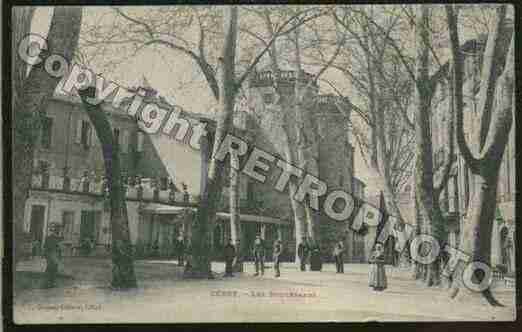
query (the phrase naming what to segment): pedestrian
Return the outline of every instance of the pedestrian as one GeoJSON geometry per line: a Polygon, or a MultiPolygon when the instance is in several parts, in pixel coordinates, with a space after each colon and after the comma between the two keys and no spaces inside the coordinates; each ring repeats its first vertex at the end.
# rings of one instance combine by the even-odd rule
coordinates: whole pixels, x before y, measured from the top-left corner
{"type": "Polygon", "coordinates": [[[185,246],[184,239],[182,235],[179,235],[177,241],[177,248],[178,262],[178,266],[183,266],[184,264],[185,246]]]}
{"type": "Polygon", "coordinates": [[[261,275],[264,275],[264,260],[265,252],[264,245],[263,241],[259,235],[257,235],[255,241],[253,251],[255,262],[255,264],[256,272],[254,276],[258,276],[259,274],[259,270],[261,270],[261,275]]]}
{"type": "Polygon", "coordinates": [[[160,255],[160,250],[159,239],[156,239],[152,247],[153,252],[153,256],[154,258],[158,258],[160,255]]]}
{"type": "Polygon", "coordinates": [[[224,248],[225,268],[225,273],[224,277],[233,277],[232,270],[233,272],[233,262],[236,255],[235,249],[231,239],[228,239],[227,243],[224,248]]]}
{"type": "Polygon", "coordinates": [[[55,222],[50,225],[49,232],[50,234],[46,237],[44,247],[44,254],[46,261],[47,265],[45,273],[44,288],[52,288],[56,286],[56,281],[58,270],[60,251],[60,247],[59,245],[61,240],[58,234],[58,226],[55,222]]]}
{"type": "Polygon", "coordinates": [[[300,270],[302,271],[306,271],[306,261],[308,254],[308,247],[305,236],[303,237],[301,242],[299,243],[298,248],[298,255],[300,262],[300,270]]]}
{"type": "Polygon", "coordinates": [[[377,243],[375,246],[375,250],[370,258],[370,262],[369,285],[371,287],[376,291],[382,291],[387,288],[387,281],[384,264],[385,260],[384,250],[381,243],[377,243]]]}
{"type": "Polygon", "coordinates": [[[233,271],[238,272],[243,272],[244,268],[243,263],[244,260],[241,248],[240,240],[238,238],[236,241],[236,256],[233,263],[233,271]]]}
{"type": "Polygon", "coordinates": [[[280,277],[280,258],[282,251],[282,241],[280,240],[276,240],[274,245],[273,254],[274,267],[275,273],[275,277],[280,277]]]}
{"type": "Polygon", "coordinates": [[[333,255],[335,259],[336,267],[336,273],[344,273],[344,267],[343,254],[345,249],[344,246],[343,241],[341,238],[335,245],[333,255]]]}
{"type": "Polygon", "coordinates": [[[319,245],[314,241],[311,245],[310,264],[310,270],[313,271],[321,271],[322,269],[322,265],[320,249],[319,245]]]}

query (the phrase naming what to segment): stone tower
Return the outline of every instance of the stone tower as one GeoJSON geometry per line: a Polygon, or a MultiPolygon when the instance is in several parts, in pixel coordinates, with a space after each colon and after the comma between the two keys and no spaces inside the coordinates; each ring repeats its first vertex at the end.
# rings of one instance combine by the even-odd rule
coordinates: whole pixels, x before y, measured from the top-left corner
{"type": "MultiPolygon", "coordinates": [[[[303,133],[299,133],[299,128],[291,125],[297,120],[294,107],[294,100],[296,76],[294,71],[282,71],[278,81],[274,82],[275,78],[270,71],[257,72],[251,79],[247,95],[249,112],[256,122],[255,144],[266,151],[280,156],[285,159],[284,146],[289,140],[296,156],[297,144],[302,144],[302,140],[309,140],[303,144],[309,147],[309,153],[315,158],[318,174],[306,170],[328,184],[328,190],[341,189],[351,193],[354,176],[353,147],[350,142],[350,135],[348,125],[350,114],[349,101],[333,95],[321,95],[317,84],[308,82],[313,79],[312,75],[303,72],[300,76],[300,84],[309,86],[309,94],[299,109],[300,112],[307,112],[307,119],[302,127],[303,133]],[[276,93],[275,85],[280,93],[280,99],[276,93]]],[[[327,219],[320,211],[315,214],[316,223],[314,227],[325,259],[330,259],[334,243],[339,239],[340,235],[344,235],[347,252],[346,259],[351,262],[351,234],[345,233],[346,226],[342,223],[337,223],[327,219]]],[[[281,216],[293,220],[294,216],[291,207],[288,193],[280,194],[268,185],[257,185],[256,194],[266,200],[266,204],[273,204],[281,216]]]]}

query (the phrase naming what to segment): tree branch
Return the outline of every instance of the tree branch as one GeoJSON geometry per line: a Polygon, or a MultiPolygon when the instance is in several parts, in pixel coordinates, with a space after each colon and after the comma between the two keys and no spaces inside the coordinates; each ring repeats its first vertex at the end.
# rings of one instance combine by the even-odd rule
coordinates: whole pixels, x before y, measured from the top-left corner
{"type": "Polygon", "coordinates": [[[459,39],[457,23],[457,17],[453,10],[452,5],[446,5],[446,12],[448,24],[448,29],[450,37],[450,47],[453,66],[452,67],[454,89],[453,87],[456,117],[456,138],[459,149],[463,157],[467,164],[475,174],[478,170],[478,161],[472,153],[467,143],[464,131],[463,114],[464,110],[463,95],[463,57],[459,47],[459,39]]]}
{"type": "Polygon", "coordinates": [[[493,102],[497,77],[499,71],[497,70],[500,65],[499,61],[502,57],[501,52],[501,47],[500,43],[506,12],[506,6],[502,5],[497,10],[495,18],[492,23],[492,32],[488,37],[488,39],[484,53],[484,57],[482,69],[478,106],[478,109],[481,115],[479,139],[479,151],[482,151],[488,134],[493,108],[493,102]]]}
{"type": "Polygon", "coordinates": [[[121,16],[129,21],[130,21],[136,24],[144,27],[150,38],[154,38],[154,33],[152,29],[149,25],[144,22],[134,18],[124,13],[123,11],[116,7],[113,7],[114,12],[115,11],[121,16]]]}
{"type": "Polygon", "coordinates": [[[454,122],[455,114],[455,106],[453,81],[449,86],[450,92],[450,96],[449,111],[450,109],[448,128],[448,152],[446,156],[441,175],[439,179],[435,179],[434,188],[434,198],[438,199],[442,191],[446,186],[451,176],[451,172],[455,160],[454,147],[454,140],[455,132],[454,134],[455,120],[454,122]]]}
{"type": "Polygon", "coordinates": [[[271,46],[276,40],[276,39],[293,31],[300,26],[325,14],[322,13],[322,12],[303,19],[299,22],[286,30],[282,30],[295,19],[304,14],[312,10],[314,8],[301,12],[299,12],[293,15],[282,24],[277,30],[274,35],[264,48],[255,58],[250,65],[243,74],[236,82],[236,87],[241,86],[244,81],[252,71],[264,55],[269,51],[271,46]]]}
{"type": "Polygon", "coordinates": [[[493,128],[489,133],[483,149],[484,152],[483,157],[487,164],[501,160],[506,145],[508,140],[510,130],[512,130],[513,114],[513,108],[515,105],[515,95],[514,44],[514,34],[511,40],[504,70],[498,81],[497,92],[497,103],[499,109],[495,109],[495,114],[492,121],[493,128]]]}

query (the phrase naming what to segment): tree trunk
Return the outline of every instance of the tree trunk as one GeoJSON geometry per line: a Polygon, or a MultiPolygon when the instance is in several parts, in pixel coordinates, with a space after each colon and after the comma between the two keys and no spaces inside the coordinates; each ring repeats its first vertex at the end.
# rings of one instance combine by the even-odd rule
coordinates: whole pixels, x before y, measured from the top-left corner
{"type": "MultiPolygon", "coordinates": [[[[501,163],[512,125],[515,94],[514,47],[514,36],[512,36],[506,59],[504,70],[497,83],[498,67],[502,65],[498,59],[502,58],[500,43],[505,36],[504,23],[506,12],[506,5],[497,6],[495,18],[491,21],[490,32],[484,53],[484,61],[482,67],[482,76],[479,97],[479,113],[481,117],[481,126],[478,156],[470,148],[465,139],[463,117],[464,108],[463,93],[463,58],[459,49],[459,40],[457,24],[457,15],[453,13],[453,8],[448,5],[446,9],[451,46],[451,52],[454,64],[453,71],[455,88],[454,89],[455,107],[457,111],[457,142],[460,150],[471,171],[475,176],[478,186],[468,210],[469,218],[462,223],[461,240],[459,249],[471,257],[471,261],[478,261],[489,265],[491,253],[491,237],[496,207],[497,182],[501,163]]],[[[462,272],[465,266],[461,263],[454,273],[454,281],[451,296],[466,301],[477,299],[493,306],[501,305],[493,296],[489,288],[479,292],[467,290],[462,279],[462,272]]]]}
{"type": "MultiPolygon", "coordinates": [[[[469,211],[471,215],[463,224],[461,235],[459,250],[469,255],[471,258],[470,262],[478,261],[489,265],[491,253],[491,235],[495,218],[496,204],[496,196],[498,176],[498,171],[493,170],[486,176],[477,175],[479,187],[470,205],[469,211]],[[480,234],[485,234],[488,236],[480,236],[480,234]]],[[[481,292],[471,291],[463,284],[462,275],[465,265],[461,263],[454,273],[454,279],[452,293],[452,297],[466,302],[470,300],[486,301],[486,303],[495,306],[502,306],[492,295],[489,288],[481,292]]]]}
{"type": "MultiPolygon", "coordinates": [[[[282,152],[286,162],[292,165],[297,165],[299,158],[296,148],[298,131],[296,116],[297,99],[294,99],[294,107],[289,106],[286,102],[287,98],[283,97],[279,86],[280,72],[278,61],[279,54],[276,42],[271,45],[270,60],[270,64],[273,76],[274,84],[274,90],[278,97],[276,99],[280,102],[281,112],[285,112],[282,118],[282,128],[284,134],[282,148],[282,152]]],[[[307,213],[304,206],[295,200],[294,196],[297,191],[298,183],[293,177],[290,177],[288,185],[288,192],[294,219],[294,232],[296,241],[295,246],[295,262],[300,265],[300,259],[298,255],[298,247],[305,235],[305,223],[308,223],[307,213]]],[[[275,33],[270,19],[266,15],[265,24],[270,37],[274,39],[275,33]]],[[[297,83],[298,79],[294,88],[296,98],[298,94],[297,83]]],[[[311,227],[308,227],[308,236],[310,236],[310,231],[311,227]]],[[[297,73],[296,78],[299,77],[297,73]]]]}
{"type": "Polygon", "coordinates": [[[229,202],[230,210],[230,217],[231,239],[235,247],[237,243],[240,224],[239,195],[239,174],[238,170],[231,166],[234,164],[239,164],[239,160],[235,154],[231,153],[230,156],[231,163],[230,172],[230,179],[229,194],[230,204],[229,202]],[[237,161],[232,162],[233,158],[237,161]]]}
{"type": "MultiPolygon", "coordinates": [[[[294,124],[297,141],[297,159],[299,167],[307,172],[305,173],[318,177],[319,175],[319,170],[317,162],[318,154],[317,136],[312,125],[313,121],[311,118],[311,111],[306,109],[304,105],[310,101],[309,92],[310,86],[305,77],[301,77],[302,72],[301,59],[301,49],[299,41],[299,27],[295,31],[295,79],[293,108],[295,120],[294,124]]],[[[305,199],[302,203],[305,214],[307,229],[307,235],[315,244],[319,245],[318,216],[305,199]]]]}
{"type": "Polygon", "coordinates": [[[130,235],[125,192],[122,181],[122,177],[119,146],[107,117],[103,109],[99,106],[92,106],[84,99],[88,97],[94,98],[95,88],[89,88],[84,91],[79,92],[87,114],[91,122],[102,147],[105,171],[105,175],[108,181],[110,206],[110,217],[112,233],[112,279],[111,286],[115,289],[127,289],[136,288],[137,286],[133,262],[133,250],[130,235]]]}
{"type": "MultiPolygon", "coordinates": [[[[19,258],[20,251],[24,236],[24,216],[25,204],[28,197],[32,182],[35,142],[39,136],[40,124],[40,113],[44,111],[60,79],[47,74],[43,67],[43,63],[32,67],[27,78],[25,76],[27,66],[22,62],[17,54],[18,44],[31,27],[27,26],[32,20],[32,9],[24,8],[14,8],[13,13],[13,52],[12,56],[13,66],[12,70],[13,80],[13,144],[12,148],[13,182],[13,206],[14,240],[14,257],[15,265],[19,258]]],[[[55,7],[47,39],[49,52],[63,55],[66,59],[71,60],[77,45],[82,16],[82,7],[55,7]]]]}
{"type": "MultiPolygon", "coordinates": [[[[433,93],[429,78],[429,33],[428,28],[429,24],[429,7],[426,5],[419,5],[417,9],[416,22],[416,56],[415,125],[416,150],[415,179],[417,198],[419,209],[422,214],[423,222],[423,233],[431,236],[440,241],[443,237],[441,226],[440,210],[438,208],[438,200],[435,196],[433,176],[433,156],[431,130],[431,100],[433,93]]],[[[434,262],[427,266],[426,281],[427,286],[440,285],[440,264],[438,258],[434,262]]]]}
{"type": "Polygon", "coordinates": [[[220,144],[232,128],[235,99],[237,92],[235,73],[235,61],[237,34],[238,10],[236,6],[226,6],[224,10],[224,43],[219,65],[220,76],[219,83],[220,95],[217,126],[215,134],[215,142],[209,169],[207,183],[202,193],[195,224],[193,228],[192,253],[193,258],[192,267],[192,277],[199,278],[212,278],[210,255],[211,251],[210,242],[210,233],[213,228],[218,203],[220,199],[223,181],[224,164],[215,159],[220,144]]]}

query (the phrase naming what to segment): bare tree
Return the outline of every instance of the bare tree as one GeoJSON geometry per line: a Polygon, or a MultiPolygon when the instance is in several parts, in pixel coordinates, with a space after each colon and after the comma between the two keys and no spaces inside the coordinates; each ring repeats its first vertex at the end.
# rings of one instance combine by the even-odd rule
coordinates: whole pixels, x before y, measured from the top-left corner
{"type": "MultiPolygon", "coordinates": [[[[414,156],[413,148],[414,140],[411,126],[405,123],[401,115],[408,107],[411,99],[407,97],[411,92],[411,82],[401,74],[401,62],[393,51],[389,35],[398,28],[400,18],[396,13],[389,15],[389,19],[379,30],[371,24],[369,18],[372,12],[368,13],[352,12],[350,8],[341,8],[333,12],[334,18],[355,42],[346,45],[340,61],[331,66],[342,72],[351,83],[361,100],[358,106],[349,101],[348,96],[343,96],[347,102],[343,105],[339,105],[339,110],[352,109],[359,119],[360,125],[355,120],[352,126],[353,134],[360,148],[366,163],[379,175],[380,181],[389,211],[403,220],[403,215],[397,202],[397,196],[402,186],[411,177],[411,167],[414,156]]],[[[332,85],[338,94],[343,95],[332,85]]]]}
{"type": "MultiPolygon", "coordinates": [[[[449,178],[452,165],[454,160],[453,141],[453,115],[448,116],[451,120],[448,127],[449,147],[444,157],[444,163],[439,172],[435,172],[433,161],[433,150],[430,124],[433,97],[437,89],[438,83],[447,77],[448,66],[441,64],[438,56],[433,47],[432,42],[431,10],[429,6],[418,5],[413,15],[402,8],[402,21],[407,22],[414,28],[415,54],[413,58],[409,57],[404,47],[392,34],[399,32],[404,35],[403,26],[400,30],[393,29],[394,22],[390,25],[386,26],[375,16],[365,10],[351,9],[351,11],[357,13],[364,31],[371,40],[375,33],[383,38],[380,43],[372,42],[371,47],[359,42],[368,60],[368,66],[376,72],[372,79],[388,86],[393,86],[393,82],[387,77],[386,72],[382,66],[382,58],[375,56],[380,53],[371,52],[372,48],[384,42],[392,49],[397,62],[406,73],[412,88],[414,97],[413,101],[414,121],[410,120],[404,101],[400,99],[401,94],[391,94],[395,107],[402,115],[404,124],[414,132],[416,146],[415,157],[415,188],[419,211],[422,216],[422,232],[433,236],[443,241],[445,237],[443,224],[444,220],[439,204],[439,197],[449,178]],[[437,70],[430,70],[433,62],[438,65],[437,70]]],[[[426,276],[426,282],[428,286],[440,284],[440,263],[438,259],[433,263],[429,265],[426,276]]],[[[381,143],[377,144],[377,158],[380,152],[383,157],[388,148],[386,144],[381,143]]],[[[378,113],[382,108],[382,100],[373,96],[368,103],[381,103],[375,107],[378,113]]],[[[372,139],[376,141],[383,141],[382,135],[385,131],[378,128],[372,139]]],[[[367,91],[375,93],[370,84],[367,91]]],[[[399,207],[391,209],[400,212],[399,207]]],[[[345,23],[345,28],[350,29],[349,25],[345,23]]],[[[377,164],[385,165],[385,161],[377,164]]],[[[389,174],[383,178],[389,178],[389,174]]],[[[385,188],[390,186],[385,184],[385,188]]]]}
{"type": "MultiPolygon", "coordinates": [[[[39,136],[41,113],[45,110],[49,100],[60,80],[46,73],[43,62],[32,67],[27,75],[28,68],[18,55],[18,46],[24,36],[30,32],[30,26],[35,8],[25,7],[13,9],[12,18],[13,36],[12,43],[12,58],[13,98],[12,102],[13,112],[13,128],[12,165],[17,168],[13,175],[13,217],[15,240],[15,248],[14,255],[16,263],[19,257],[23,236],[24,213],[26,201],[29,195],[32,179],[35,144],[39,136]]],[[[47,37],[47,51],[51,54],[60,54],[70,61],[77,46],[82,18],[82,7],[55,7],[47,37]]]]}
{"type": "MultiPolygon", "coordinates": [[[[472,260],[489,264],[491,252],[491,237],[496,205],[498,179],[500,166],[513,121],[513,111],[515,97],[514,60],[514,32],[504,64],[502,60],[504,56],[501,40],[508,32],[506,28],[506,6],[502,5],[495,8],[495,14],[489,25],[489,33],[484,53],[481,74],[481,82],[478,94],[478,110],[480,125],[477,144],[472,144],[466,140],[464,129],[463,72],[464,58],[459,49],[458,15],[451,6],[447,4],[446,9],[450,38],[451,54],[453,59],[454,91],[454,99],[456,111],[456,137],[458,147],[472,173],[476,178],[479,185],[479,190],[474,196],[469,208],[469,216],[464,223],[461,233],[460,250],[471,256],[472,260]]],[[[485,300],[489,305],[497,306],[501,305],[493,296],[489,288],[479,292],[471,292],[464,285],[461,277],[463,267],[459,265],[455,273],[457,277],[454,282],[452,296],[464,298],[473,297],[479,297],[485,300]]]]}
{"type": "MultiPolygon", "coordinates": [[[[341,48],[344,44],[344,34],[334,32],[335,40],[330,42],[322,39],[322,32],[332,33],[325,28],[320,28],[315,24],[303,24],[297,22],[293,24],[295,30],[278,44],[274,43],[270,47],[268,60],[274,86],[276,115],[273,120],[282,123],[282,132],[278,132],[279,151],[288,163],[297,166],[311,175],[319,178],[319,170],[318,161],[319,155],[318,144],[320,140],[315,123],[314,112],[309,109],[310,105],[315,105],[314,97],[318,89],[317,83],[339,54],[341,48]],[[322,47],[330,49],[331,53],[323,63],[315,65],[319,70],[313,74],[306,73],[303,67],[309,52],[322,47]],[[290,94],[284,83],[280,85],[282,72],[281,65],[283,61],[293,67],[292,80],[295,84],[290,94]]],[[[317,243],[320,242],[318,225],[319,215],[312,206],[310,199],[301,203],[294,198],[298,188],[298,179],[291,177],[287,189],[294,217],[296,246],[296,261],[300,261],[297,248],[305,235],[317,243]]],[[[309,9],[298,7],[286,10],[272,11],[266,8],[257,8],[253,7],[250,11],[260,18],[265,33],[269,39],[274,37],[278,22],[282,17],[294,16],[309,9]]],[[[246,30],[247,34],[254,35],[263,42],[263,38],[251,30],[246,30]]],[[[326,17],[328,10],[324,10],[318,19],[326,17]]]]}
{"type": "MultiPolygon", "coordinates": [[[[432,101],[438,81],[433,79],[437,76],[429,76],[429,58],[431,47],[429,24],[430,24],[430,7],[426,5],[421,5],[416,8],[415,22],[416,26],[416,56],[415,60],[416,66],[414,73],[415,91],[414,96],[416,152],[415,180],[416,196],[422,217],[422,232],[432,236],[441,243],[445,238],[443,223],[444,219],[439,203],[440,194],[448,181],[453,161],[453,121],[449,126],[450,130],[449,139],[449,152],[446,157],[442,176],[438,179],[434,179],[433,150],[431,132],[431,115],[432,101]]],[[[428,267],[426,280],[427,286],[440,285],[440,260],[436,259],[428,267]]],[[[449,118],[453,119],[453,113],[449,118]]]]}

